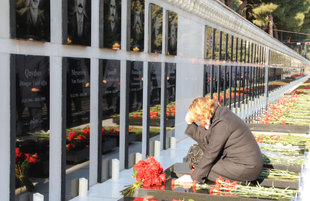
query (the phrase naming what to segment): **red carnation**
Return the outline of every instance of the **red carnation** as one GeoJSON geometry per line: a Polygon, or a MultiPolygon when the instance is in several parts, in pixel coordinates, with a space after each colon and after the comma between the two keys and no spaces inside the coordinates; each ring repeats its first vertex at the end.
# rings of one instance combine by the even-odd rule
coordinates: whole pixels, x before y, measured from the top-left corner
{"type": "Polygon", "coordinates": [[[29,159],[29,163],[35,164],[37,161],[38,160],[34,157],[31,157],[30,155],[29,159]]]}
{"type": "Polygon", "coordinates": [[[82,139],[84,138],[80,135],[76,137],[78,138],[77,139],[80,141],[84,140],[82,139]]]}
{"type": "Polygon", "coordinates": [[[76,131],[73,131],[69,133],[68,136],[68,141],[72,141],[72,140],[75,136],[76,135],[76,131]]]}
{"type": "Polygon", "coordinates": [[[22,151],[21,153],[20,148],[16,148],[15,154],[16,156],[16,158],[20,158],[22,154],[22,151]]]}
{"type": "MultiPolygon", "coordinates": [[[[128,188],[122,191],[122,194],[126,196],[132,196],[136,189],[141,187],[142,186],[149,188],[155,185],[159,186],[166,182],[166,176],[164,172],[163,174],[163,169],[159,162],[155,160],[152,156],[148,156],[146,160],[141,160],[137,163],[134,165],[135,175],[134,175],[136,178],[135,185],[132,185],[128,188]]],[[[154,187],[157,189],[163,189],[166,187],[154,187]]]]}

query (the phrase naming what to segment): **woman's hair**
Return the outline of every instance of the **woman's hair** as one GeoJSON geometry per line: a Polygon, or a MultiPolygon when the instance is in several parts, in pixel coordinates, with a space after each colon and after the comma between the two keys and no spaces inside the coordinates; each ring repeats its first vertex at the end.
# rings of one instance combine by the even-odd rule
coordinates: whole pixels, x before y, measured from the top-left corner
{"type": "Polygon", "coordinates": [[[220,105],[217,100],[209,98],[210,97],[197,97],[199,98],[195,98],[189,108],[189,117],[192,122],[199,121],[203,127],[207,121],[208,120],[212,117],[215,111],[215,106],[220,105]]]}

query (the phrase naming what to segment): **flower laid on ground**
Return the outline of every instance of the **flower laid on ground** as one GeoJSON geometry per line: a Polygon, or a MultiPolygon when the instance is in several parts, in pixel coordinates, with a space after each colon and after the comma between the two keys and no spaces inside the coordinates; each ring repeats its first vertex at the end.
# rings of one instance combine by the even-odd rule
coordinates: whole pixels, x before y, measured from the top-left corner
{"type": "Polygon", "coordinates": [[[229,180],[223,180],[220,176],[216,181],[215,185],[208,187],[210,189],[208,193],[215,195],[229,196],[250,197],[256,198],[271,199],[279,200],[284,199],[289,199],[293,198],[298,191],[297,190],[285,189],[278,188],[272,187],[263,187],[259,185],[259,184],[255,186],[245,185],[238,184],[237,182],[232,182],[229,180]]]}
{"type": "MultiPolygon", "coordinates": [[[[249,183],[244,185],[235,181],[225,180],[221,178],[223,177],[219,177],[218,179],[217,177],[215,184],[209,184],[203,183],[205,184],[194,183],[192,187],[193,187],[193,192],[200,189],[209,189],[209,194],[213,195],[224,196],[232,197],[230,196],[245,197],[257,198],[268,199],[280,200],[285,199],[292,199],[298,191],[298,190],[285,189],[272,187],[266,187],[260,186],[258,183],[255,187],[249,183]]],[[[174,186],[170,189],[175,189],[176,187],[172,179],[171,185],[173,185],[174,186]]]]}
{"type": "Polygon", "coordinates": [[[265,134],[265,138],[258,135],[254,135],[255,140],[256,138],[257,143],[265,143],[267,141],[268,144],[273,144],[277,143],[280,138],[280,135],[270,135],[267,137],[265,134]],[[268,142],[268,138],[271,138],[269,140],[268,142]]]}
{"type": "Polygon", "coordinates": [[[258,144],[260,148],[261,149],[274,152],[284,154],[282,155],[286,155],[295,156],[304,155],[304,154],[298,146],[292,146],[291,144],[285,145],[281,144],[283,143],[270,144],[258,143],[258,144]]]}
{"type": "MultiPolygon", "coordinates": [[[[158,199],[149,198],[145,198],[135,197],[133,201],[158,201],[158,199]]],[[[196,201],[193,199],[181,199],[183,200],[173,198],[171,201],[196,201]]]]}
{"type": "Polygon", "coordinates": [[[288,156],[283,156],[279,157],[279,155],[268,152],[265,153],[262,153],[263,157],[264,164],[284,165],[287,166],[303,165],[306,161],[306,158],[302,156],[296,156],[292,157],[288,156]]]}
{"type": "Polygon", "coordinates": [[[135,197],[133,201],[158,201],[158,199],[146,198],[135,197]]]}
{"type": "Polygon", "coordinates": [[[158,186],[164,184],[166,181],[166,175],[163,171],[163,168],[159,162],[155,160],[152,156],[148,156],[146,160],[141,160],[133,166],[134,174],[131,176],[136,178],[136,181],[131,185],[125,189],[120,192],[126,197],[133,197],[133,196],[138,188],[144,187],[148,188],[153,186],[156,185],[158,186]]]}
{"type": "Polygon", "coordinates": [[[306,160],[304,155],[304,151],[309,147],[310,142],[310,138],[303,136],[299,136],[288,134],[279,135],[261,134],[254,133],[254,137],[258,143],[262,153],[264,164],[268,164],[283,165],[289,166],[302,165],[306,160]]]}
{"type": "Polygon", "coordinates": [[[297,181],[299,180],[299,176],[298,173],[285,170],[272,169],[268,168],[263,168],[262,173],[261,171],[260,177],[271,179],[281,180],[292,181],[297,181]]]}
{"type": "Polygon", "coordinates": [[[294,125],[303,125],[307,126],[310,125],[310,103],[309,105],[310,97],[310,79],[308,81],[299,86],[299,87],[289,94],[286,95],[282,98],[276,102],[268,104],[268,110],[261,114],[257,119],[252,121],[252,123],[271,124],[294,125]]]}
{"type": "Polygon", "coordinates": [[[265,134],[261,133],[261,134],[254,133],[254,136],[256,140],[258,143],[271,144],[275,144],[279,143],[283,144],[283,146],[291,145],[292,146],[297,146],[301,149],[309,149],[310,145],[310,138],[306,136],[300,136],[288,134],[280,135],[273,135],[265,134]]]}
{"type": "Polygon", "coordinates": [[[28,171],[31,165],[36,164],[38,159],[38,154],[36,153],[32,155],[29,155],[31,154],[21,152],[21,149],[17,147],[15,151],[15,168],[16,178],[20,181],[22,185],[26,186],[27,191],[33,191],[34,187],[32,183],[29,179],[28,175],[28,171]]]}

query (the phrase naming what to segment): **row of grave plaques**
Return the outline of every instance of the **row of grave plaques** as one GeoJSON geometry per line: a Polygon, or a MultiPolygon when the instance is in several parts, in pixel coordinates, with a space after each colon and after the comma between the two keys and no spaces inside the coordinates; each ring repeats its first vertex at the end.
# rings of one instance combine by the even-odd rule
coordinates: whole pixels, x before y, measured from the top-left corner
{"type": "MultiPolygon", "coordinates": [[[[51,9],[50,6],[50,0],[10,0],[10,21],[11,37],[20,39],[44,41],[49,42],[51,37],[50,24],[51,9]]],[[[205,59],[211,59],[264,64],[266,59],[264,47],[247,40],[236,37],[210,26],[206,26],[205,35],[206,39],[205,46],[205,59]]],[[[54,11],[56,12],[63,13],[62,18],[62,37],[63,44],[70,44],[87,46],[91,46],[91,33],[92,19],[91,0],[63,0],[62,5],[63,11],[54,11]]],[[[157,5],[151,3],[149,9],[150,16],[149,20],[150,46],[148,52],[155,53],[162,53],[163,35],[166,34],[166,55],[177,55],[178,21],[178,14],[172,11],[167,11],[166,20],[164,17],[163,8],[157,5]],[[167,32],[163,33],[164,19],[167,23],[167,32]]],[[[121,0],[102,0],[99,6],[99,39],[101,48],[108,48],[116,50],[121,49],[121,32],[126,30],[121,30],[121,6],[121,0]]],[[[128,4],[130,11],[127,17],[129,20],[127,25],[129,28],[127,34],[128,46],[124,49],[139,52],[144,51],[145,35],[145,28],[144,24],[145,18],[145,0],[130,0],[128,4]]],[[[277,52],[271,50],[270,63],[275,65],[290,66],[292,58],[277,52]]]]}
{"type": "MultiPolygon", "coordinates": [[[[16,95],[16,112],[17,136],[32,132],[43,130],[49,130],[49,72],[49,57],[43,56],[19,55],[11,55],[12,67],[15,71],[16,95]]],[[[67,128],[69,128],[83,124],[89,123],[90,101],[90,60],[79,58],[63,58],[63,65],[66,69],[66,78],[67,128]]],[[[100,60],[100,65],[103,70],[101,88],[103,96],[103,117],[115,114],[119,114],[120,86],[120,61],[116,60],[100,60]]],[[[143,62],[135,61],[128,61],[126,66],[130,68],[129,109],[130,112],[142,109],[143,77],[143,62]]],[[[151,105],[160,104],[161,78],[161,63],[150,63],[151,69],[150,89],[151,105]]],[[[170,77],[167,81],[167,102],[175,101],[175,89],[176,65],[172,63],[167,63],[167,77],[170,77]]]]}
{"type": "MultiPolygon", "coordinates": [[[[50,4],[50,0],[30,0],[26,1],[18,0],[11,0],[11,37],[20,39],[44,41],[49,42],[51,37],[50,28],[50,19],[51,13],[50,4]]],[[[65,0],[62,2],[63,14],[63,44],[69,44],[91,46],[91,29],[92,23],[91,18],[92,14],[91,7],[92,0],[65,0]]],[[[121,0],[105,0],[100,2],[100,20],[99,24],[100,36],[100,47],[105,48],[110,48],[116,50],[121,49],[121,31],[126,31],[121,29],[121,0]]],[[[144,51],[144,32],[145,4],[144,0],[131,0],[129,4],[131,11],[128,17],[130,20],[128,26],[131,29],[128,32],[128,50],[139,52],[144,51]]],[[[151,4],[150,9],[151,14],[150,21],[151,45],[150,52],[155,53],[162,53],[163,25],[163,8],[155,4],[151,4]]],[[[167,21],[168,25],[167,40],[167,55],[177,55],[177,49],[178,16],[175,12],[167,11],[167,21]]]]}

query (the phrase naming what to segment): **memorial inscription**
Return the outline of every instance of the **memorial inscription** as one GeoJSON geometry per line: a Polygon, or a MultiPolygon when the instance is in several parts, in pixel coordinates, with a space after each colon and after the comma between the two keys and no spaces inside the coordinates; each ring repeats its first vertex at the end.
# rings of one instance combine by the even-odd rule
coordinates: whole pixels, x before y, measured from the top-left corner
{"type": "Polygon", "coordinates": [[[48,130],[48,114],[49,86],[49,58],[44,56],[20,55],[12,55],[12,68],[15,68],[16,78],[16,116],[17,136],[25,135],[30,132],[32,133],[37,131],[44,130],[48,130]]]}

